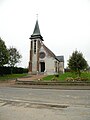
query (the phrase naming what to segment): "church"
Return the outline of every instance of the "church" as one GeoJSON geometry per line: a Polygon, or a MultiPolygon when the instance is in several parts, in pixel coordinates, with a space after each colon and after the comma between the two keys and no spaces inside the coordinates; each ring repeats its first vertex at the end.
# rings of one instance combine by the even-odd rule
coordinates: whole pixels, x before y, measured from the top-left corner
{"type": "Polygon", "coordinates": [[[48,48],[47,48],[43,42],[44,41],[42,36],[41,35],[39,26],[38,21],[37,19],[36,22],[35,27],[33,33],[30,38],[30,53],[29,68],[29,73],[32,74],[40,74],[51,75],[59,73],[63,73],[64,71],[64,56],[57,56],[48,48]]]}

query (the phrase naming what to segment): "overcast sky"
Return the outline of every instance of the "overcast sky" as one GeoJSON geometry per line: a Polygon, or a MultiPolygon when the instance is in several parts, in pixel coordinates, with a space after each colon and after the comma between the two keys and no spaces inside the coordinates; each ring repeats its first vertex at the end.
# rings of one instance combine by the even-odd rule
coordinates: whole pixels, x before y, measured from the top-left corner
{"type": "Polygon", "coordinates": [[[90,0],[0,0],[0,37],[4,40],[6,45],[9,49],[10,46],[16,47],[21,54],[22,56],[21,63],[18,65],[24,67],[28,67],[29,58],[30,42],[29,38],[30,36],[33,32],[35,26],[36,20],[36,14],[38,14],[38,19],[41,35],[43,36],[44,40],[44,44],[52,51],[57,55],[64,55],[65,64],[65,68],[67,65],[67,61],[74,50],[75,52],[76,48],[78,51],[82,52],[89,65],[90,65],[90,0]]]}

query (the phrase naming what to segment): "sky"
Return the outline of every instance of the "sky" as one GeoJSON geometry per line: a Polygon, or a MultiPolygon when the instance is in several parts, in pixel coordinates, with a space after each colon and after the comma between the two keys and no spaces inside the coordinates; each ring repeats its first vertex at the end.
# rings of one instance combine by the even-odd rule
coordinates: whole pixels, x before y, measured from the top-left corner
{"type": "Polygon", "coordinates": [[[37,18],[36,14],[38,14],[38,21],[41,34],[43,36],[44,42],[45,45],[58,56],[59,55],[64,55],[65,67],[67,67],[67,61],[74,51],[77,50],[83,53],[84,58],[86,59],[89,65],[90,65],[90,0],[0,0],[0,36],[6,44],[7,48],[14,47],[19,51],[22,56],[21,62],[17,65],[23,67],[28,67],[29,59],[30,43],[30,39],[29,39],[33,32],[37,18]]]}

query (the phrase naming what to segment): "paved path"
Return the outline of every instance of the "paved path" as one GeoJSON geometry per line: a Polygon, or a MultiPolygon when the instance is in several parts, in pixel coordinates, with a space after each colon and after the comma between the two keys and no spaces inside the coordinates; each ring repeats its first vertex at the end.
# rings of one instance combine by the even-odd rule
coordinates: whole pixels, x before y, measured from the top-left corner
{"type": "Polygon", "coordinates": [[[42,75],[38,74],[40,75],[32,75],[29,77],[23,78],[25,77],[21,78],[18,78],[18,80],[19,80],[26,81],[24,80],[28,81],[31,80],[29,81],[35,80],[39,80],[46,76],[47,75],[42,75]]]}
{"type": "MultiPolygon", "coordinates": [[[[35,79],[35,81],[38,80],[39,80],[46,76],[47,75],[34,75],[26,77],[18,78],[18,80],[23,81],[34,81],[35,79]]],[[[20,87],[17,85],[15,85],[15,81],[17,80],[5,80],[7,81],[2,82],[4,81],[1,82],[0,80],[0,87],[10,86],[14,86],[17,87],[15,86],[20,87]]],[[[23,87],[25,86],[20,85],[23,87]]],[[[28,86],[27,85],[27,87],[28,87],[28,86]]]]}
{"type": "Polygon", "coordinates": [[[90,90],[64,90],[38,89],[19,88],[0,87],[0,120],[90,120],[90,90]]]}

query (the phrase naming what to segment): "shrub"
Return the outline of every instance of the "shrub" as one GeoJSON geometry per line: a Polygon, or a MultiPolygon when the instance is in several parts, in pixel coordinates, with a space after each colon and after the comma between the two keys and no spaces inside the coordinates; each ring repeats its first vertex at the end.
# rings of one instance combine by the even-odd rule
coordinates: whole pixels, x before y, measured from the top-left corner
{"type": "Polygon", "coordinates": [[[28,73],[28,69],[19,67],[20,68],[16,67],[9,67],[3,66],[5,67],[0,67],[0,74],[1,76],[13,73],[13,74],[17,74],[28,73]]]}
{"type": "Polygon", "coordinates": [[[75,81],[81,81],[81,78],[79,77],[74,78],[75,81]]]}
{"type": "Polygon", "coordinates": [[[88,78],[81,78],[81,81],[88,81],[88,78]]]}
{"type": "Polygon", "coordinates": [[[78,81],[76,82],[81,81],[87,81],[88,79],[89,78],[84,78],[78,77],[74,78],[70,77],[68,77],[67,76],[66,81],[74,81],[72,82],[78,81]]]}
{"type": "Polygon", "coordinates": [[[53,81],[57,81],[59,79],[55,76],[50,80],[53,81]]]}
{"type": "Polygon", "coordinates": [[[75,80],[71,77],[67,77],[66,80],[67,81],[73,81],[75,80]]]}

